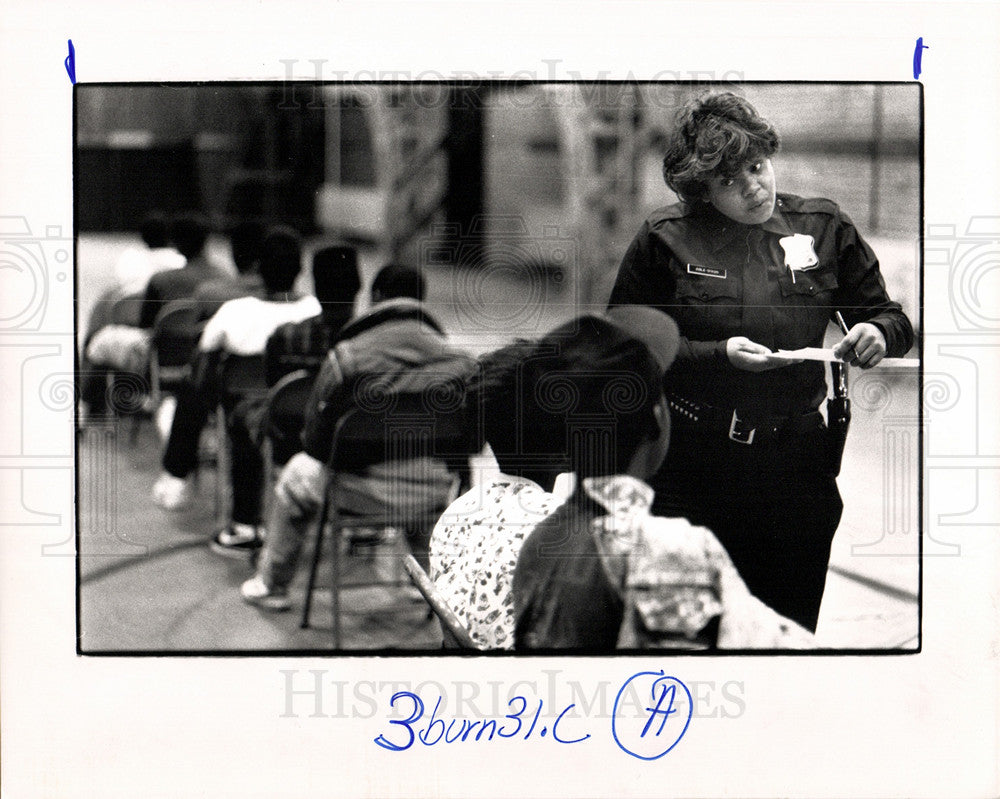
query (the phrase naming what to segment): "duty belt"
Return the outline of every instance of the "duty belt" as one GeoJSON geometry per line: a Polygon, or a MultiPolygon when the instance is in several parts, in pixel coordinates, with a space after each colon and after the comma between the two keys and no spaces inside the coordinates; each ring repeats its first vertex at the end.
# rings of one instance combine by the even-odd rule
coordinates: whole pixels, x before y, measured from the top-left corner
{"type": "Polygon", "coordinates": [[[737,409],[718,408],[704,403],[700,403],[669,393],[667,399],[669,406],[676,416],[707,432],[719,432],[724,434],[731,440],[738,443],[748,445],[785,436],[806,432],[817,429],[823,425],[823,417],[817,410],[794,416],[775,416],[763,417],[750,420],[741,418],[737,409]]]}

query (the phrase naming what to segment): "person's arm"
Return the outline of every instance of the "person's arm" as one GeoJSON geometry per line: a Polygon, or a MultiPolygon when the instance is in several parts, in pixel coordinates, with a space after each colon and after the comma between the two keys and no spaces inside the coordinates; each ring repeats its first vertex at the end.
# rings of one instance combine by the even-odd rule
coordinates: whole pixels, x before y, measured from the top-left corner
{"type": "Polygon", "coordinates": [[[202,352],[212,352],[225,349],[228,340],[227,331],[230,317],[233,310],[229,303],[226,303],[206,322],[201,334],[198,345],[198,350],[202,352]]]}
{"type": "Polygon", "coordinates": [[[348,409],[345,379],[336,351],[331,349],[321,368],[306,406],[305,421],[302,437],[304,451],[313,458],[325,463],[329,458],[335,424],[340,417],[348,409]]]}
{"type": "Polygon", "coordinates": [[[836,302],[851,332],[834,350],[842,357],[852,347],[858,350],[867,365],[873,365],[884,356],[901,357],[913,346],[914,336],[912,325],[899,303],[892,301],[888,295],[876,255],[860,235],[847,215],[841,211],[837,220],[838,288],[836,302]],[[865,359],[863,350],[869,343],[878,350],[878,332],[884,342],[884,350],[865,359]],[[877,332],[865,329],[867,325],[874,327],[877,332]]]}

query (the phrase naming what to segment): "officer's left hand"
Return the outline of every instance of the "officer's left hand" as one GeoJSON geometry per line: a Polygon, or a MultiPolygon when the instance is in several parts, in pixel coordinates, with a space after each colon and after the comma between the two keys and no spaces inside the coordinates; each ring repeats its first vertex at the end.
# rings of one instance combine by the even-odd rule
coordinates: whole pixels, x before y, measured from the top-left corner
{"type": "Polygon", "coordinates": [[[858,323],[851,328],[846,336],[835,346],[833,351],[835,356],[855,366],[867,369],[876,365],[885,357],[887,350],[885,338],[881,330],[876,326],[870,323],[858,323]]]}

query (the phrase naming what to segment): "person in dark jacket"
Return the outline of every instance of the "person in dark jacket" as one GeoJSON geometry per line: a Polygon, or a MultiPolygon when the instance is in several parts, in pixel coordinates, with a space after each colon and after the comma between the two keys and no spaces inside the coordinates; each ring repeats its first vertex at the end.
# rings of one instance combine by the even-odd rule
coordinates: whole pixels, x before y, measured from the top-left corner
{"type": "Polygon", "coordinates": [[[829,454],[832,439],[817,408],[826,396],[825,365],[817,360],[791,361],[774,353],[822,346],[827,326],[839,311],[850,329],[834,348],[834,356],[869,369],[886,356],[903,356],[914,343],[913,328],[899,305],[888,297],[877,258],[846,214],[834,202],[777,193],[770,159],[779,147],[778,133],[744,98],[724,91],[699,98],[680,109],[663,163],[664,178],[682,201],[654,212],[644,223],[623,258],[609,305],[649,304],[672,315],[682,334],[677,359],[666,380],[667,396],[678,422],[668,459],[653,481],[657,515],[683,516],[714,531],[731,555],[751,591],[784,615],[815,631],[825,583],[831,545],[843,508],[829,454]]]}
{"type": "MultiPolygon", "coordinates": [[[[423,308],[424,282],[418,271],[391,264],[379,272],[371,287],[372,308],[348,324],[323,363],[307,407],[302,450],[283,469],[275,489],[275,506],[256,575],[241,586],[243,600],[268,610],[285,610],[291,605],[287,590],[294,577],[305,533],[322,503],[328,478],[327,466],[336,423],[344,414],[367,399],[395,395],[421,396],[450,379],[461,385],[474,368],[474,360],[450,345],[440,324],[423,308]]],[[[339,494],[341,510],[356,513],[380,512],[389,509],[414,511],[444,508],[454,487],[454,477],[437,458],[421,458],[401,463],[375,463],[342,476],[339,494]]]]}

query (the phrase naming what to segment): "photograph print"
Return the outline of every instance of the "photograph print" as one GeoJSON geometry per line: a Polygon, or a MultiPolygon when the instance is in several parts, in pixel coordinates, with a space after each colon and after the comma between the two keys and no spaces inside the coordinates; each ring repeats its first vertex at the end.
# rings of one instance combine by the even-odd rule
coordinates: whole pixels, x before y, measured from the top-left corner
{"type": "Polygon", "coordinates": [[[922,95],[918,83],[481,82],[77,84],[74,89],[74,202],[76,247],[78,652],[82,654],[628,655],[653,650],[705,654],[908,653],[920,650],[922,95]]]}

